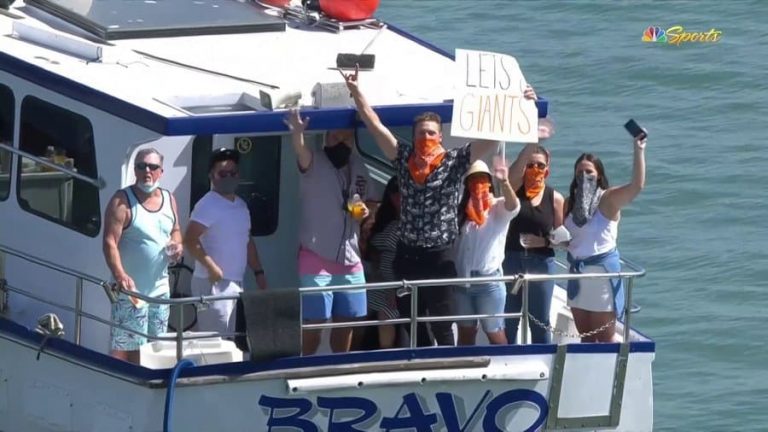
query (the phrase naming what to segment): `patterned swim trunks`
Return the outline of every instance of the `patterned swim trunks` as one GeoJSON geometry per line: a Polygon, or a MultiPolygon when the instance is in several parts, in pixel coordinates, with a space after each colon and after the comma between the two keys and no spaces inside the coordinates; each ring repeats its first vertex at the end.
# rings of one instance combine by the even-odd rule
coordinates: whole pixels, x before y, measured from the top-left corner
{"type": "MultiPolygon", "coordinates": [[[[112,305],[111,319],[113,323],[150,336],[155,336],[167,332],[170,306],[166,304],[145,304],[139,308],[135,307],[128,296],[121,295],[116,303],[112,305]]],[[[112,326],[111,333],[111,346],[113,350],[128,351],[138,350],[141,345],[147,344],[147,339],[140,335],[112,326]]],[[[155,298],[164,299],[169,299],[169,294],[165,293],[155,298]]]]}

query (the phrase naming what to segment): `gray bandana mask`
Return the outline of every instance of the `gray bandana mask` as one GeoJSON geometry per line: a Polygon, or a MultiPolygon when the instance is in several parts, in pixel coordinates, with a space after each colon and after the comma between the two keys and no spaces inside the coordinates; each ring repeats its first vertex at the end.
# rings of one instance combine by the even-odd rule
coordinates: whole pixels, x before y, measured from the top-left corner
{"type": "Polygon", "coordinates": [[[212,183],[213,183],[213,189],[217,192],[224,195],[229,195],[235,193],[239,183],[239,178],[235,177],[223,177],[225,178],[214,179],[212,183]]]}
{"type": "Polygon", "coordinates": [[[580,227],[586,224],[591,218],[597,210],[602,192],[597,185],[597,176],[584,173],[576,177],[576,187],[574,195],[571,199],[573,200],[572,217],[575,224],[580,227]]]}

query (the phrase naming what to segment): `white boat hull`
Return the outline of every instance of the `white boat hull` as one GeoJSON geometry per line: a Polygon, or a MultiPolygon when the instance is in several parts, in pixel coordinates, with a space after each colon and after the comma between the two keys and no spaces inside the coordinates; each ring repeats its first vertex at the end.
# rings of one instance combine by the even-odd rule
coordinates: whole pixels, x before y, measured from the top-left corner
{"type": "MultiPolygon", "coordinates": [[[[570,344],[562,365],[557,364],[556,346],[542,345],[398,350],[286,359],[264,364],[246,363],[202,366],[182,372],[173,401],[172,430],[281,431],[296,430],[307,431],[406,430],[425,431],[520,431],[549,430],[552,423],[551,409],[569,426],[560,429],[579,430],[577,418],[609,415],[618,344],[570,344]],[[563,370],[559,401],[551,401],[553,382],[560,366],[563,370]]],[[[0,318],[0,432],[71,431],[162,431],[166,390],[164,380],[171,370],[154,370],[130,365],[61,340],[50,341],[38,361],[36,335],[0,318]]],[[[605,430],[632,431],[653,430],[652,381],[653,342],[640,340],[631,343],[618,425],[605,430]]]]}

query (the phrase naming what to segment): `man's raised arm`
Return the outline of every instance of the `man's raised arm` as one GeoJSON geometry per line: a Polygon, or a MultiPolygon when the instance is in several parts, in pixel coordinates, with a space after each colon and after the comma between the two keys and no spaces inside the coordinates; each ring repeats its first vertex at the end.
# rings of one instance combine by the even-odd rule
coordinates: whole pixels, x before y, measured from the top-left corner
{"type": "Polygon", "coordinates": [[[369,104],[360,90],[358,84],[359,67],[356,66],[354,74],[345,74],[340,71],[345,80],[351,96],[354,100],[358,111],[363,121],[370,132],[373,136],[377,144],[388,159],[393,160],[397,157],[397,140],[388,128],[384,126],[376,113],[369,104]]]}

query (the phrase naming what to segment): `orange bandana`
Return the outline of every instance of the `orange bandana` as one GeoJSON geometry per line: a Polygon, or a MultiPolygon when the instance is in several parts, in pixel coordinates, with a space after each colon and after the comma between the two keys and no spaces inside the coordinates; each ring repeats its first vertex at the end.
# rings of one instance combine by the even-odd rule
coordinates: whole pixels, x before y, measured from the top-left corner
{"type": "Polygon", "coordinates": [[[424,184],[428,175],[438,167],[442,161],[445,153],[445,150],[438,139],[432,138],[421,138],[416,140],[413,152],[408,161],[408,167],[412,177],[417,184],[424,184]]]}
{"type": "Polygon", "coordinates": [[[548,170],[535,167],[525,168],[524,183],[526,197],[530,200],[537,196],[545,187],[545,180],[548,170]]]}
{"type": "Polygon", "coordinates": [[[487,218],[487,211],[491,208],[492,198],[490,191],[490,182],[484,176],[477,178],[470,178],[468,182],[469,200],[466,206],[465,211],[468,219],[474,222],[479,226],[483,225],[487,218]]]}

